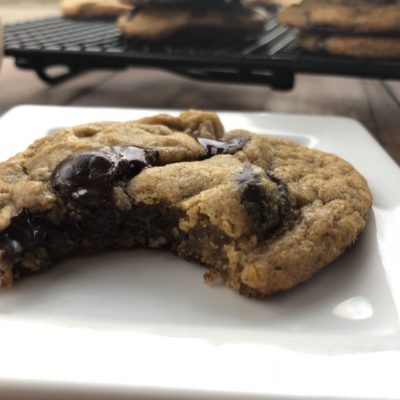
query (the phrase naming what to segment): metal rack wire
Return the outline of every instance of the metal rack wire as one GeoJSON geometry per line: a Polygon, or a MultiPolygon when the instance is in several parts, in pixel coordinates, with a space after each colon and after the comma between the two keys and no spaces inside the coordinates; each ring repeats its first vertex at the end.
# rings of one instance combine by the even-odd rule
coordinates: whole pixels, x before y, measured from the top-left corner
{"type": "Polygon", "coordinates": [[[207,38],[193,45],[182,39],[176,39],[170,42],[152,43],[125,40],[121,35],[114,21],[84,21],[56,17],[5,26],[4,45],[6,55],[15,57],[17,66],[35,70],[41,79],[51,84],[56,84],[89,69],[104,68],[118,69],[133,66],[147,66],[163,68],[197,79],[270,85],[277,89],[289,89],[293,87],[295,74],[299,72],[384,78],[385,79],[400,79],[400,60],[365,60],[310,54],[300,50],[296,45],[294,31],[278,25],[274,19],[270,20],[262,33],[256,36],[248,36],[221,43],[213,43],[207,38]],[[49,74],[48,68],[55,65],[65,66],[65,71],[57,75],[49,74]]]}

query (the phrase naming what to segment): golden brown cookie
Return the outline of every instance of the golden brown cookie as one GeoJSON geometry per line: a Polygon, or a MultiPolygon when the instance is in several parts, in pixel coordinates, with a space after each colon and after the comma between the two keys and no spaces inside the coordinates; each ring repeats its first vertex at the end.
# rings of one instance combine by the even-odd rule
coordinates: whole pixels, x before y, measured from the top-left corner
{"type": "Polygon", "coordinates": [[[362,35],[330,34],[313,33],[301,32],[298,36],[297,40],[300,46],[304,49],[311,52],[323,52],[335,55],[339,55],[364,58],[400,58],[400,37],[362,35]]]}
{"type": "Polygon", "coordinates": [[[130,0],[62,0],[60,5],[63,15],[70,17],[81,18],[108,18],[115,17],[121,14],[131,11],[133,7],[130,0]]]}
{"type": "Polygon", "coordinates": [[[301,3],[282,10],[278,15],[278,19],[281,24],[297,28],[303,30],[326,30],[358,33],[373,32],[400,32],[400,2],[397,0],[303,0],[301,3]]]}
{"type": "Polygon", "coordinates": [[[182,37],[184,38],[194,32],[201,35],[219,32],[220,33],[237,33],[243,35],[249,33],[257,33],[263,30],[268,18],[266,13],[261,10],[239,6],[226,6],[205,5],[200,8],[198,3],[196,6],[183,6],[179,5],[167,6],[150,6],[139,8],[131,14],[122,16],[117,21],[123,35],[129,38],[155,41],[164,39],[182,33],[182,37]]]}
{"type": "MultiPolygon", "coordinates": [[[[225,133],[217,115],[189,110],[178,117],[163,115],[125,123],[113,122],[93,123],[57,132],[36,141],[27,150],[0,164],[0,286],[11,286],[14,280],[24,275],[47,268],[63,258],[100,251],[144,247],[169,249],[181,257],[197,261],[207,268],[206,280],[221,278],[230,287],[245,295],[259,297],[288,289],[309,278],[337,257],[354,242],[366,223],[371,205],[371,195],[366,181],[350,164],[336,156],[273,137],[261,136],[240,130],[225,133]]],[[[132,265],[136,256],[132,252],[132,265]]]]}

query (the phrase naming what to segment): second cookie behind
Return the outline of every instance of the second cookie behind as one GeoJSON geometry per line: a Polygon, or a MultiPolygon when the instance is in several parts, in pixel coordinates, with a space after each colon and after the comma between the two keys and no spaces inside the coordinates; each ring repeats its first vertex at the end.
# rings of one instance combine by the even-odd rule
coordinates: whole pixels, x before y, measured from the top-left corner
{"type": "Polygon", "coordinates": [[[239,0],[206,0],[201,2],[193,0],[132,0],[134,9],[131,13],[120,17],[118,23],[123,35],[130,39],[153,41],[164,40],[179,36],[184,39],[191,40],[207,36],[217,40],[222,36],[236,34],[243,35],[262,32],[268,19],[267,13],[256,7],[252,7],[239,0]]]}
{"type": "Polygon", "coordinates": [[[284,25],[299,29],[298,42],[301,47],[312,52],[323,52],[331,54],[369,58],[400,58],[400,0],[304,0],[301,4],[292,6],[281,11],[278,16],[279,22],[284,25]]]}

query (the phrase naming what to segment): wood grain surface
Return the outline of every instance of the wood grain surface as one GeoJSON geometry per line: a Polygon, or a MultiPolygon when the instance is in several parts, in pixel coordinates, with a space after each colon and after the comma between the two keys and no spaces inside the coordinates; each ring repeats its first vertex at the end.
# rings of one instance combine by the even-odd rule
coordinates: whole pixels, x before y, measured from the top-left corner
{"type": "MultiPolygon", "coordinates": [[[[40,104],[90,106],[135,107],[173,109],[197,108],[214,110],[263,111],[282,113],[294,113],[345,116],[358,120],[370,131],[398,164],[400,164],[400,83],[362,79],[312,75],[297,75],[295,89],[288,92],[275,91],[267,87],[260,86],[208,83],[191,80],[161,70],[139,68],[116,71],[101,70],[89,72],[59,85],[51,87],[42,82],[33,72],[16,69],[13,58],[5,58],[0,76],[0,114],[19,104],[40,104]]],[[[0,6],[0,14],[4,23],[58,14],[58,9],[53,6],[28,7],[0,6]]]]}

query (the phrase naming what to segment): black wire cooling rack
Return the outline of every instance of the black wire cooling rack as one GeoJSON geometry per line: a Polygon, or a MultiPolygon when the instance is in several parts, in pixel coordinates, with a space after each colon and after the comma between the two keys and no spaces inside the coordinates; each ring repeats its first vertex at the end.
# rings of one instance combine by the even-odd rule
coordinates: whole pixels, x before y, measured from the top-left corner
{"type": "Polygon", "coordinates": [[[365,60],[306,53],[297,47],[292,30],[278,25],[274,19],[270,20],[262,34],[238,38],[216,44],[208,38],[191,45],[183,40],[176,39],[172,42],[152,43],[125,40],[121,35],[114,21],[84,21],[55,17],[5,26],[4,34],[4,50],[6,55],[15,57],[17,67],[35,70],[39,77],[50,84],[56,84],[85,71],[98,68],[120,69],[132,66],[145,66],[162,68],[193,78],[206,80],[269,85],[274,88],[284,90],[293,88],[295,73],[308,73],[328,74],[389,79],[400,79],[400,60],[365,60]],[[51,74],[48,67],[64,66],[63,73],[51,74]]]}

